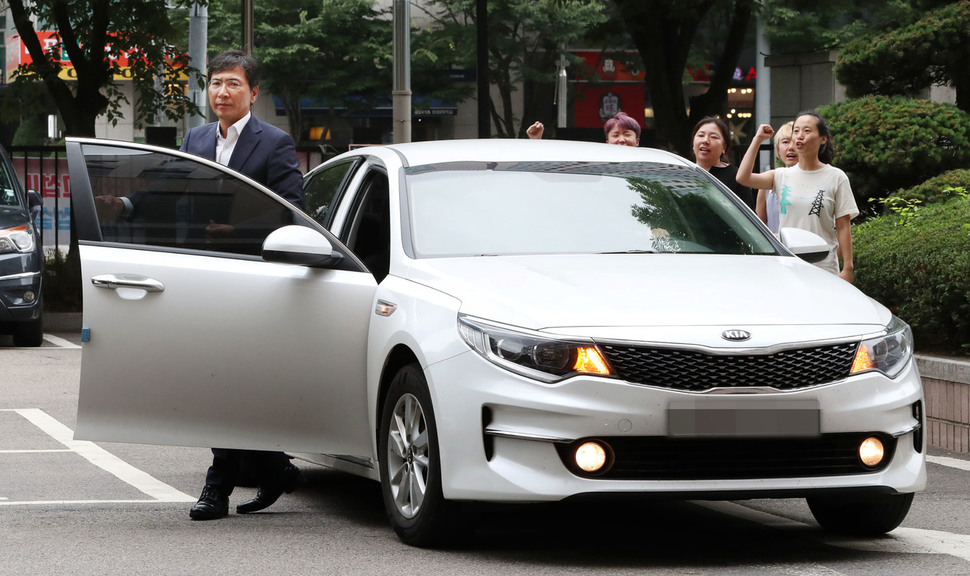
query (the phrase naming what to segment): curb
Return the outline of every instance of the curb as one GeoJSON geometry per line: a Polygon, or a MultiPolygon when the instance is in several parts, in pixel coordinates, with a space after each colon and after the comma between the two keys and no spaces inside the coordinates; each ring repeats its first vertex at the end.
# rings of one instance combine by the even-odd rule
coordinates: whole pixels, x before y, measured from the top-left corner
{"type": "Polygon", "coordinates": [[[45,332],[75,332],[80,333],[82,326],[82,313],[44,313],[43,318],[43,328],[45,332]]]}

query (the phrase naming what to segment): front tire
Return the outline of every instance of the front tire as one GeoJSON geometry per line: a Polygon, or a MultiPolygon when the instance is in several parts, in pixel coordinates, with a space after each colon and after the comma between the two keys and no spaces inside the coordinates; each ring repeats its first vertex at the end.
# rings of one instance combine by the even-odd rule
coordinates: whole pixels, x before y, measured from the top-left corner
{"type": "Polygon", "coordinates": [[[837,533],[858,536],[880,536],[891,531],[900,525],[908,513],[914,497],[913,493],[906,494],[892,494],[848,496],[820,496],[807,498],[807,502],[812,513],[816,520],[825,530],[837,533]]]}
{"type": "Polygon", "coordinates": [[[453,543],[460,532],[460,505],[444,499],[441,486],[441,471],[436,424],[426,380],[419,365],[411,364],[401,369],[392,380],[382,410],[379,434],[379,462],[382,494],[388,518],[399,538],[406,544],[419,547],[434,547],[453,543]]]}
{"type": "Polygon", "coordinates": [[[43,323],[42,316],[30,321],[17,323],[14,327],[12,335],[14,345],[20,347],[39,347],[43,342],[43,323]]]}

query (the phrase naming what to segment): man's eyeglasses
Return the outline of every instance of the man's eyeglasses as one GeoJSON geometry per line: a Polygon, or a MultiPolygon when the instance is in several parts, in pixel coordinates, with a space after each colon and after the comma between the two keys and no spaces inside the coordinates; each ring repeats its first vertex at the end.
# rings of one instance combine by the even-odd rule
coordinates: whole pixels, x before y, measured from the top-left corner
{"type": "Polygon", "coordinates": [[[213,91],[217,92],[224,88],[231,92],[236,92],[244,88],[244,84],[237,80],[229,80],[224,82],[220,80],[213,80],[208,83],[208,88],[213,91]]]}

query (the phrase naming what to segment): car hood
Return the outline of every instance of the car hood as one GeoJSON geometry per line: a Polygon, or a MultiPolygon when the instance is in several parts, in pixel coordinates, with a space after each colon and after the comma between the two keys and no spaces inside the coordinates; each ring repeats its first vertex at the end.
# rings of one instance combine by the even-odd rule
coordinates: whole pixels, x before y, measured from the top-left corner
{"type": "Polygon", "coordinates": [[[23,208],[15,206],[0,206],[0,229],[10,228],[17,226],[21,226],[29,222],[29,214],[23,208]]]}
{"type": "Polygon", "coordinates": [[[688,342],[699,345],[723,346],[722,331],[729,329],[749,330],[753,336],[741,346],[767,346],[786,342],[841,339],[880,332],[890,322],[891,312],[837,276],[793,257],[773,256],[642,254],[612,255],[556,255],[426,259],[413,261],[408,278],[461,300],[461,313],[529,329],[610,339],[688,342]],[[698,337],[698,327],[703,327],[710,340],[698,337]]]}

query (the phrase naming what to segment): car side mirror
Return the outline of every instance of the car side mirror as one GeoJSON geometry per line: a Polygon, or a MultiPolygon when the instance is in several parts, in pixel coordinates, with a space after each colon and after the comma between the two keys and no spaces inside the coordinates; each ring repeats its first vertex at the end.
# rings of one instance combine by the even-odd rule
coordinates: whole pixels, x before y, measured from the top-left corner
{"type": "Polygon", "coordinates": [[[27,191],[27,199],[29,212],[32,219],[36,219],[43,207],[43,200],[40,194],[36,191],[31,189],[27,191]]]}
{"type": "Polygon", "coordinates": [[[278,229],[269,234],[263,243],[262,250],[262,258],[269,262],[316,267],[326,267],[331,266],[343,259],[342,254],[333,252],[333,246],[325,236],[317,231],[308,227],[297,225],[289,225],[278,229]]]}
{"type": "Polygon", "coordinates": [[[796,228],[785,227],[779,231],[779,238],[784,245],[795,255],[809,263],[815,263],[823,260],[829,255],[829,246],[821,237],[812,232],[796,228]]]}

